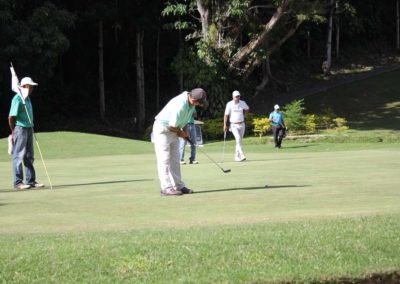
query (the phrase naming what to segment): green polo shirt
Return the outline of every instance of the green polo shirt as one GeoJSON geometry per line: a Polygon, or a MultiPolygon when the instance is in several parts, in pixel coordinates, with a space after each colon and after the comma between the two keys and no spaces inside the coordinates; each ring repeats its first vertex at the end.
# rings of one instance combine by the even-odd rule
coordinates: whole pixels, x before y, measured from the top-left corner
{"type": "Polygon", "coordinates": [[[27,127],[25,128],[33,127],[33,114],[32,105],[29,96],[25,99],[26,110],[24,105],[20,96],[20,95],[16,94],[13,98],[11,104],[10,113],[9,111],[9,116],[13,116],[16,117],[16,126],[27,127]],[[31,119],[32,123],[30,121],[27,114],[27,110],[28,111],[30,119],[31,119]]]}
{"type": "Polygon", "coordinates": [[[188,123],[189,119],[193,116],[193,112],[195,111],[195,106],[189,103],[188,92],[185,91],[179,95],[170,100],[167,104],[155,118],[156,120],[160,122],[166,127],[170,126],[175,127],[182,128],[188,123]]]}

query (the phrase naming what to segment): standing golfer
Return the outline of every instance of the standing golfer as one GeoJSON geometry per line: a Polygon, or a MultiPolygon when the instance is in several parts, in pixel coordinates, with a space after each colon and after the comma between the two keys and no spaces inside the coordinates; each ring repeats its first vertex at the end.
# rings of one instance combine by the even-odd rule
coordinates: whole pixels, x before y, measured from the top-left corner
{"type": "MultiPolygon", "coordinates": [[[[197,116],[197,114],[195,110],[190,118],[185,128],[185,130],[189,133],[189,137],[192,142],[190,146],[191,150],[190,152],[189,163],[192,164],[199,164],[196,160],[196,125],[194,124],[194,120],[197,116]]],[[[180,153],[180,163],[181,165],[186,164],[185,159],[184,161],[185,147],[187,143],[187,140],[183,138],[179,138],[180,142],[179,149],[180,153]]]]}
{"type": "Polygon", "coordinates": [[[286,128],[283,117],[282,113],[279,111],[280,109],[279,105],[276,104],[274,107],[274,111],[270,113],[269,118],[270,121],[272,121],[272,129],[274,137],[275,148],[280,150],[283,138],[285,134],[286,128]]]}
{"type": "Polygon", "coordinates": [[[229,119],[230,125],[229,129],[235,137],[236,143],[235,155],[234,160],[240,162],[246,160],[245,153],[244,155],[242,142],[245,131],[245,113],[249,112],[249,107],[245,101],[240,100],[241,95],[240,95],[239,91],[235,91],[231,94],[233,99],[226,104],[224,116],[224,132],[226,132],[228,128],[228,117],[229,119]]]}
{"type": "Polygon", "coordinates": [[[189,139],[189,134],[183,130],[188,121],[193,115],[196,106],[207,107],[208,105],[205,91],[199,87],[189,92],[185,91],[172,99],[166,105],[155,118],[153,129],[153,139],[157,161],[158,174],[161,186],[161,196],[173,196],[193,193],[193,190],[187,188],[181,178],[181,174],[179,154],[179,137],[189,139]]]}
{"type": "Polygon", "coordinates": [[[36,177],[35,170],[33,165],[34,161],[33,130],[33,113],[31,101],[29,96],[33,90],[33,86],[37,86],[38,84],[32,81],[31,77],[24,77],[19,85],[17,75],[11,66],[12,84],[12,90],[16,93],[13,97],[8,119],[10,128],[12,133],[13,144],[13,162],[14,184],[14,188],[19,189],[23,189],[44,187],[44,185],[36,182],[36,177]],[[25,177],[26,183],[23,182],[23,165],[25,169],[25,177]]]}

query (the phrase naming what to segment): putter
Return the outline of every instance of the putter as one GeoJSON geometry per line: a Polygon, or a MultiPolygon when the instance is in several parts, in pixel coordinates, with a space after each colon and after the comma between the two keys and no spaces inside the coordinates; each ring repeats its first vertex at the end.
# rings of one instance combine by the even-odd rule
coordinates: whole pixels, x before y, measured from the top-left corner
{"type": "MultiPolygon", "coordinates": [[[[231,169],[225,169],[223,168],[214,160],[202,149],[199,147],[197,148],[212,162],[220,169],[225,173],[227,173],[231,172],[231,169]]],[[[186,137],[185,139],[191,144],[193,144],[191,140],[189,139],[191,138],[186,137]]]]}
{"type": "MultiPolygon", "coordinates": [[[[32,126],[32,132],[34,137],[35,143],[36,141],[37,148],[39,151],[39,152],[43,166],[49,182],[50,188],[53,189],[53,186],[49,176],[45,162],[40,148],[39,143],[37,139],[36,134],[32,126]]],[[[19,88],[18,87],[19,93],[17,94],[21,97],[29,122],[32,124],[32,121],[28,111],[27,107],[25,103],[25,100],[19,88]]],[[[10,63],[10,67],[14,69],[14,72],[16,72],[11,61],[10,63]]]]}
{"type": "Polygon", "coordinates": [[[224,161],[225,152],[226,140],[226,136],[227,132],[225,130],[224,133],[224,137],[223,148],[221,162],[222,164],[224,161]]]}

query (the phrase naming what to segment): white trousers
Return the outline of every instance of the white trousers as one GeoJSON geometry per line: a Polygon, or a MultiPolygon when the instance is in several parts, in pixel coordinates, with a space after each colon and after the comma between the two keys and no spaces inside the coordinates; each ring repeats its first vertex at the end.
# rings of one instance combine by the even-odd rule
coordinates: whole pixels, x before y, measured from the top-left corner
{"type": "Polygon", "coordinates": [[[245,123],[236,124],[232,123],[230,126],[231,131],[234,136],[236,141],[235,158],[236,160],[237,158],[239,159],[244,157],[243,144],[244,143],[242,143],[245,131],[245,123]]]}
{"type": "Polygon", "coordinates": [[[156,121],[153,125],[153,139],[157,161],[158,176],[160,181],[162,191],[179,190],[186,186],[181,179],[181,170],[179,160],[179,139],[176,133],[170,131],[160,123],[156,121]]]}

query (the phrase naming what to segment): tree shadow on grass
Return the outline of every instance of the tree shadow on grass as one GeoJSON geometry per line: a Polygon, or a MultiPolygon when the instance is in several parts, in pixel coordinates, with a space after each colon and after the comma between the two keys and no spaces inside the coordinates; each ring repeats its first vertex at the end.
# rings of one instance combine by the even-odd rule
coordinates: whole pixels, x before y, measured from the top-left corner
{"type": "MultiPolygon", "coordinates": [[[[294,160],[298,160],[311,159],[311,157],[303,157],[295,158],[291,157],[289,158],[285,158],[277,157],[279,158],[274,158],[256,159],[248,159],[243,163],[260,162],[264,162],[277,161],[294,160]]],[[[220,162],[221,164],[224,162],[220,162]]]]}
{"type": "Polygon", "coordinates": [[[140,179],[136,180],[129,180],[111,181],[95,182],[89,183],[85,183],[69,184],[59,185],[53,186],[53,188],[57,188],[72,187],[78,186],[95,185],[111,184],[122,183],[138,182],[143,181],[151,181],[154,179],[140,179]]]}
{"type": "Polygon", "coordinates": [[[204,193],[223,192],[227,191],[246,190],[251,190],[268,189],[272,189],[291,188],[296,188],[309,187],[310,185],[275,185],[270,186],[263,186],[249,187],[231,188],[219,189],[211,190],[197,191],[193,192],[197,194],[204,193]]]}
{"type": "MultiPolygon", "coordinates": [[[[100,185],[108,184],[127,183],[134,182],[147,181],[151,181],[154,179],[139,179],[137,180],[130,180],[110,181],[95,182],[87,183],[65,184],[59,185],[53,185],[53,189],[57,189],[71,187],[81,186],[100,185]]],[[[34,191],[45,190],[50,189],[50,186],[47,186],[43,188],[33,188],[22,190],[11,189],[7,190],[1,190],[0,193],[19,192],[30,191],[34,191]]]]}
{"type": "Polygon", "coordinates": [[[288,150],[298,148],[303,148],[314,147],[319,145],[321,144],[308,144],[306,145],[301,145],[291,146],[287,146],[283,147],[283,150],[287,149],[288,150]]]}

